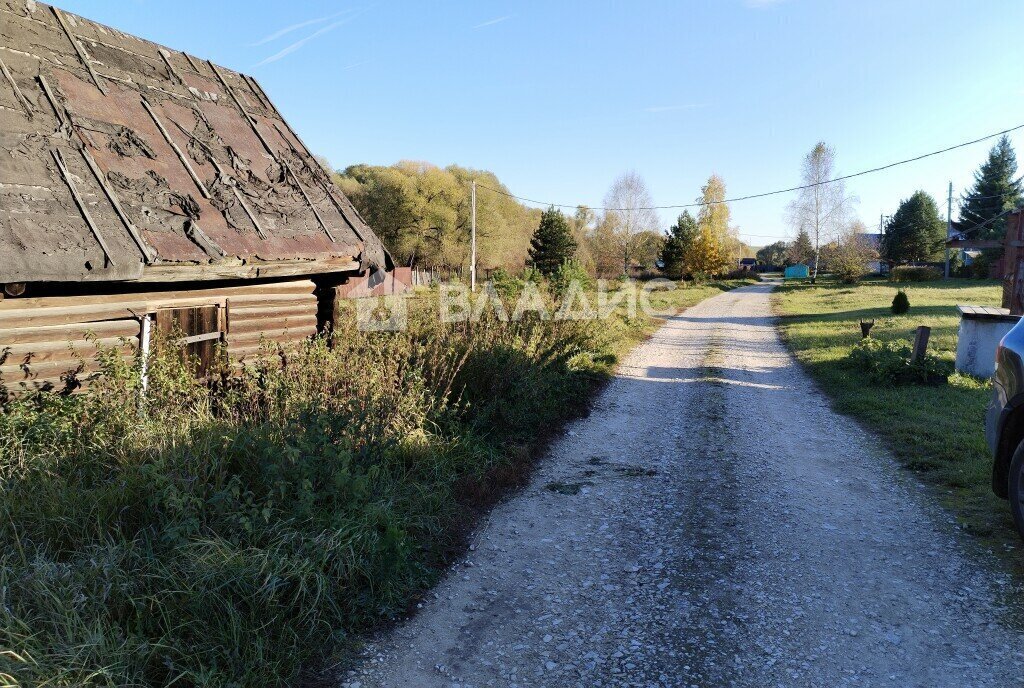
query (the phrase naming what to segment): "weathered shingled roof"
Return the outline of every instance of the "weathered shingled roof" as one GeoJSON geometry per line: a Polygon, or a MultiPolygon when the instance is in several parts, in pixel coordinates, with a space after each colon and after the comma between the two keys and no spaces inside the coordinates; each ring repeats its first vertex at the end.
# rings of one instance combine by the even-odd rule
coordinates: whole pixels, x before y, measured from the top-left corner
{"type": "Polygon", "coordinates": [[[252,78],[30,0],[0,0],[0,283],[96,280],[167,280],[267,275],[351,269],[354,261],[383,268],[391,262],[381,244],[252,78]]]}

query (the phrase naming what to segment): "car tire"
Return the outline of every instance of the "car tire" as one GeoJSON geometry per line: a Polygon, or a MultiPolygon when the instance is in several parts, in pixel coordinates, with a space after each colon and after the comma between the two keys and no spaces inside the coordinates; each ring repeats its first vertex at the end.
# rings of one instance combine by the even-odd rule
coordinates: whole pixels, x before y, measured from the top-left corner
{"type": "Polygon", "coordinates": [[[1020,535],[1024,540],[1024,440],[1017,447],[1012,457],[1007,480],[1008,496],[1012,517],[1020,535]]]}

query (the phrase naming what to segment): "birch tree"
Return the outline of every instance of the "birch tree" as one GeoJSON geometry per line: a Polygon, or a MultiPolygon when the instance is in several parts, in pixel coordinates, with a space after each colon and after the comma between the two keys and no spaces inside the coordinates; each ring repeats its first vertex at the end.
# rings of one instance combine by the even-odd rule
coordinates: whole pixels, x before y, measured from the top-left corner
{"type": "Polygon", "coordinates": [[[604,200],[606,221],[613,231],[622,259],[623,273],[628,275],[630,264],[638,249],[641,235],[646,232],[656,232],[659,224],[657,213],[652,209],[654,202],[641,176],[633,170],[618,177],[606,195],[604,200]]]}
{"type": "Polygon", "coordinates": [[[713,173],[702,188],[698,202],[702,204],[696,220],[697,232],[686,253],[684,261],[688,271],[693,275],[711,276],[721,274],[727,270],[731,262],[733,251],[730,245],[734,239],[730,225],[730,209],[726,201],[726,187],[723,179],[713,173]]]}
{"type": "Polygon", "coordinates": [[[802,169],[802,184],[807,188],[801,189],[797,197],[789,206],[790,219],[794,227],[807,231],[813,246],[813,258],[812,281],[816,280],[821,247],[837,236],[847,224],[847,217],[852,201],[847,195],[845,185],[842,181],[830,182],[835,176],[835,151],[824,142],[818,142],[804,159],[802,169]]]}

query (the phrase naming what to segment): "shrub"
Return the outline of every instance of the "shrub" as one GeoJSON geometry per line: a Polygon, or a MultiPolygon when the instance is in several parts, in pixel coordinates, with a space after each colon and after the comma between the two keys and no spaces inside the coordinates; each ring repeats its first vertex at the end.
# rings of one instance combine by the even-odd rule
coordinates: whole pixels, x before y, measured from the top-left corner
{"type": "Polygon", "coordinates": [[[905,290],[899,289],[894,297],[891,305],[891,309],[894,314],[901,315],[907,313],[910,308],[910,304],[908,296],[905,290]]]}
{"type": "Polygon", "coordinates": [[[914,363],[910,362],[911,350],[909,346],[896,342],[885,342],[869,337],[861,340],[852,350],[849,355],[849,360],[857,370],[866,374],[870,379],[879,384],[889,385],[908,384],[932,384],[945,381],[952,372],[950,364],[931,354],[926,354],[922,360],[914,363]]]}
{"type": "Polygon", "coordinates": [[[490,273],[489,280],[493,285],[497,293],[504,298],[516,298],[521,291],[525,283],[524,280],[518,278],[511,274],[503,268],[498,268],[490,273]]]}
{"type": "Polygon", "coordinates": [[[563,262],[555,273],[551,276],[551,283],[552,291],[559,297],[565,296],[572,284],[577,284],[582,289],[586,290],[592,288],[593,282],[589,274],[578,260],[568,260],[563,262]]]}
{"type": "Polygon", "coordinates": [[[896,266],[890,272],[889,279],[893,282],[917,282],[932,281],[942,279],[943,273],[936,268],[929,266],[896,266]]]}
{"type": "Polygon", "coordinates": [[[991,266],[997,259],[999,254],[999,250],[986,249],[982,251],[974,257],[970,265],[965,267],[970,276],[976,279],[988,279],[990,275],[991,266]]]}

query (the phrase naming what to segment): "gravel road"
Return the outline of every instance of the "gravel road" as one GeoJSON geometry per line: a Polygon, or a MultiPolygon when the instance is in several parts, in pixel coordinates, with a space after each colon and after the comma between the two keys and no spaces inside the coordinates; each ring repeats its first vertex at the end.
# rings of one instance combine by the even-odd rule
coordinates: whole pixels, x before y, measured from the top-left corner
{"type": "Polygon", "coordinates": [[[422,605],[420,612],[367,647],[363,661],[342,679],[349,688],[424,686],[957,686],[1024,686],[1024,637],[1009,622],[1023,613],[1005,602],[1020,597],[1012,581],[979,558],[922,486],[900,471],[881,446],[850,419],[837,415],[781,344],[770,315],[768,283],[719,294],[671,320],[630,355],[587,419],[574,423],[543,460],[530,486],[496,508],[478,531],[473,548],[422,605]]]}

